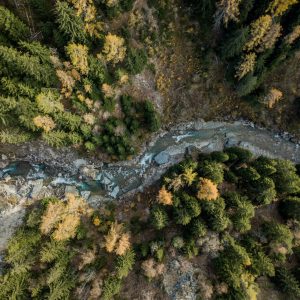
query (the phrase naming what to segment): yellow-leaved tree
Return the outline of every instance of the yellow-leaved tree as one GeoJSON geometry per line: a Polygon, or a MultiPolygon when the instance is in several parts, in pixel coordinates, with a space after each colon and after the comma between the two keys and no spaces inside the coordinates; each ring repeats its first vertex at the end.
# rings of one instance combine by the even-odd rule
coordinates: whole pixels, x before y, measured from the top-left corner
{"type": "Polygon", "coordinates": [[[285,42],[290,45],[294,43],[296,40],[300,38],[300,25],[298,25],[294,27],[292,32],[285,37],[285,42]]]}
{"type": "Polygon", "coordinates": [[[67,194],[67,202],[62,202],[58,200],[53,202],[49,203],[45,212],[42,217],[40,228],[42,234],[48,234],[52,233],[53,238],[58,241],[68,240],[69,239],[75,237],[76,231],[80,223],[81,216],[89,214],[90,210],[88,208],[86,202],[82,198],[76,197],[72,194],[67,194]]]}
{"type": "Polygon", "coordinates": [[[125,41],[123,38],[113,34],[109,33],[105,37],[104,47],[102,51],[105,56],[106,60],[115,64],[124,60],[126,52],[125,41]]]}
{"type": "Polygon", "coordinates": [[[34,118],[33,117],[33,122],[36,127],[41,128],[46,132],[48,132],[52,130],[56,127],[56,125],[52,118],[49,116],[41,116],[39,115],[34,118]]]}
{"type": "Polygon", "coordinates": [[[173,203],[173,198],[172,193],[167,190],[165,186],[163,186],[159,191],[157,199],[158,203],[165,205],[172,205],[173,203]]]}
{"type": "Polygon", "coordinates": [[[219,196],[217,185],[210,180],[211,179],[204,178],[200,178],[199,187],[198,185],[199,189],[197,194],[197,198],[201,200],[204,200],[209,201],[216,200],[219,196]]]}
{"type": "Polygon", "coordinates": [[[264,36],[261,41],[261,43],[258,48],[257,52],[262,52],[266,50],[266,49],[270,49],[273,48],[277,40],[281,35],[282,30],[282,26],[281,25],[277,23],[273,23],[268,31],[264,36]]]}
{"type": "Polygon", "coordinates": [[[235,75],[239,80],[243,78],[246,75],[254,70],[256,59],[256,54],[254,53],[249,53],[244,56],[242,61],[236,70],[236,75],[235,75]]]}
{"type": "Polygon", "coordinates": [[[217,9],[214,17],[215,19],[215,27],[219,27],[222,22],[226,27],[230,20],[236,21],[237,23],[239,14],[240,14],[239,7],[241,0],[221,0],[215,5],[217,5],[217,9]]]}
{"type": "Polygon", "coordinates": [[[270,4],[267,10],[269,12],[273,15],[276,16],[280,16],[284,14],[290,7],[291,6],[298,3],[300,1],[298,0],[273,0],[270,4]]]}
{"type": "Polygon", "coordinates": [[[131,246],[130,239],[130,234],[124,230],[124,225],[120,223],[115,222],[113,223],[112,223],[109,230],[107,234],[104,238],[105,239],[105,243],[104,245],[107,252],[112,253],[110,252],[115,252],[116,254],[121,256],[124,255],[131,246]]]}
{"type": "Polygon", "coordinates": [[[261,44],[262,40],[267,33],[271,27],[272,23],[272,17],[269,15],[264,15],[259,18],[251,23],[250,27],[250,31],[251,35],[250,39],[245,45],[244,50],[250,51],[261,44]]]}
{"type": "Polygon", "coordinates": [[[72,65],[82,74],[88,74],[89,69],[88,64],[88,47],[84,45],[72,43],[71,43],[66,47],[66,51],[69,56],[71,60],[72,65]]]}

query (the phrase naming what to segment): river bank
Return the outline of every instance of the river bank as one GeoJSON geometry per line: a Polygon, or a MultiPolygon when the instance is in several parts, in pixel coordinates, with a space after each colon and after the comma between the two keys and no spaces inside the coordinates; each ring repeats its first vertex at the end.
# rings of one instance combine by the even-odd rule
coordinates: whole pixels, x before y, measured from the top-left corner
{"type": "Polygon", "coordinates": [[[300,148],[298,143],[292,142],[287,134],[276,134],[265,129],[259,128],[248,122],[238,121],[232,123],[220,122],[198,122],[180,124],[167,131],[161,132],[143,147],[143,151],[132,160],[120,162],[104,162],[80,156],[74,149],[54,149],[39,142],[21,145],[0,145],[0,152],[0,242],[0,250],[4,249],[7,240],[14,230],[21,222],[24,215],[26,206],[37,199],[53,195],[62,197],[67,193],[72,193],[80,195],[86,199],[91,206],[97,206],[114,198],[123,199],[143,190],[147,186],[152,184],[172,165],[183,159],[186,154],[195,155],[200,152],[221,151],[224,147],[239,146],[250,150],[257,156],[261,155],[289,159],[296,163],[300,163],[300,148]]]}

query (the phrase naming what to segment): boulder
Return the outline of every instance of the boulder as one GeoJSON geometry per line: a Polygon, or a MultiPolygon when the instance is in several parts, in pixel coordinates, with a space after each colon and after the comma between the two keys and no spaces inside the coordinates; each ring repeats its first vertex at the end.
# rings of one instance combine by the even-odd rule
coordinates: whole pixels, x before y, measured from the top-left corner
{"type": "Polygon", "coordinates": [[[170,154],[168,152],[164,151],[161,152],[157,155],[154,157],[155,162],[159,165],[165,164],[169,162],[170,158],[170,154]]]}
{"type": "Polygon", "coordinates": [[[80,174],[85,177],[88,178],[95,180],[96,180],[98,171],[97,170],[93,165],[85,165],[80,168],[80,174]]]}
{"type": "Polygon", "coordinates": [[[67,185],[65,188],[65,195],[69,194],[73,194],[77,196],[79,195],[79,193],[76,187],[77,186],[71,185],[67,185]]]}
{"type": "Polygon", "coordinates": [[[43,187],[43,179],[37,179],[39,180],[29,181],[30,186],[31,185],[32,185],[32,189],[30,195],[31,198],[35,199],[39,198],[39,195],[43,187]]]}

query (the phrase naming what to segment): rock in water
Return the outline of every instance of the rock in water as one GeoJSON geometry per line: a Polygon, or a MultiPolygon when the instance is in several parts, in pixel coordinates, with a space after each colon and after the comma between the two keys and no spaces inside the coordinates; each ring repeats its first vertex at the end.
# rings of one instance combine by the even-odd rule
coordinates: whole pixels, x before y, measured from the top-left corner
{"type": "Polygon", "coordinates": [[[157,164],[159,165],[166,164],[168,161],[169,163],[170,158],[170,154],[168,152],[164,151],[161,152],[157,155],[156,155],[154,159],[157,164]]]}

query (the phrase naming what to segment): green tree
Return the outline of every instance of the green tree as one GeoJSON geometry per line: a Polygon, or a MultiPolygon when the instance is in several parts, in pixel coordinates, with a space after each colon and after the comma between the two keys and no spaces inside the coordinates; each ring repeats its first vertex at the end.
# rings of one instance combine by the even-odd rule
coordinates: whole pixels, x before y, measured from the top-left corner
{"type": "Polygon", "coordinates": [[[84,31],[84,23],[82,19],[78,16],[76,14],[74,10],[64,1],[57,1],[55,5],[55,11],[57,18],[57,22],[59,26],[59,30],[68,38],[72,41],[77,42],[85,42],[86,40],[86,35],[84,31]]]}
{"type": "Polygon", "coordinates": [[[279,209],[280,214],[286,219],[294,219],[298,221],[300,221],[300,198],[296,197],[287,197],[287,198],[281,201],[279,209]]]}
{"type": "Polygon", "coordinates": [[[2,6],[0,6],[0,27],[1,31],[6,33],[10,39],[16,42],[20,40],[25,40],[29,38],[30,34],[30,30],[27,25],[26,25],[8,9],[2,6]]]}
{"type": "Polygon", "coordinates": [[[275,183],[276,188],[279,193],[285,193],[292,194],[296,193],[300,191],[300,179],[296,172],[296,168],[294,164],[290,161],[277,159],[276,161],[275,159],[276,164],[275,169],[276,167],[276,173],[272,174],[272,176],[271,176],[275,183]]]}
{"type": "Polygon", "coordinates": [[[199,164],[199,171],[198,169],[199,176],[210,179],[211,180],[215,183],[218,184],[222,183],[224,179],[224,173],[222,164],[218,163],[214,161],[210,162],[211,161],[204,161],[203,163],[199,164]]]}
{"type": "Polygon", "coordinates": [[[128,250],[124,255],[120,256],[118,256],[116,267],[117,277],[120,278],[127,277],[129,273],[132,269],[135,261],[135,254],[133,250],[128,250]]]}
{"type": "Polygon", "coordinates": [[[168,221],[168,216],[165,210],[162,208],[158,206],[156,206],[151,209],[151,211],[150,218],[152,226],[157,229],[160,230],[164,228],[167,225],[168,221]]]}
{"type": "Polygon", "coordinates": [[[39,58],[35,56],[31,56],[26,53],[22,53],[11,47],[7,47],[0,44],[0,63],[1,69],[0,74],[12,76],[13,75],[26,75],[31,77],[41,83],[46,84],[46,86],[51,86],[57,82],[56,76],[53,68],[49,65],[45,64],[41,64],[39,58]]]}
{"type": "Polygon", "coordinates": [[[300,287],[298,282],[291,272],[287,270],[288,269],[281,267],[277,267],[279,268],[276,268],[275,280],[276,284],[281,291],[291,297],[290,299],[299,299],[300,297],[300,287]]]}

